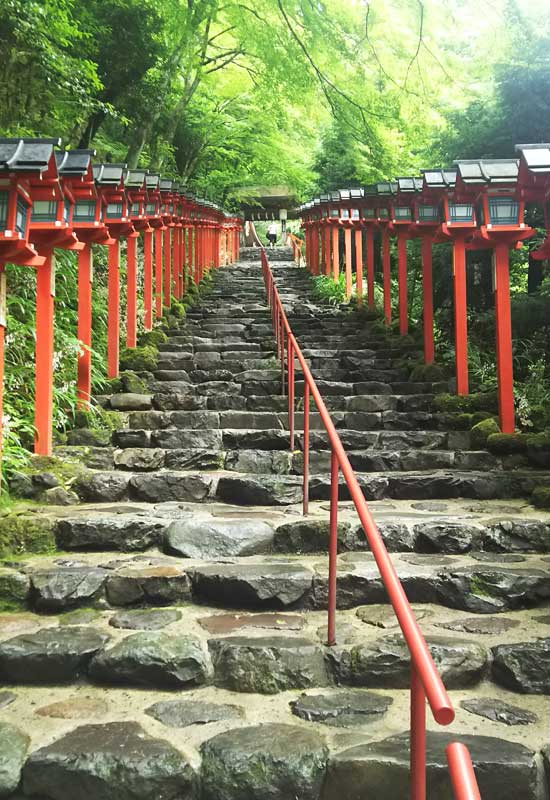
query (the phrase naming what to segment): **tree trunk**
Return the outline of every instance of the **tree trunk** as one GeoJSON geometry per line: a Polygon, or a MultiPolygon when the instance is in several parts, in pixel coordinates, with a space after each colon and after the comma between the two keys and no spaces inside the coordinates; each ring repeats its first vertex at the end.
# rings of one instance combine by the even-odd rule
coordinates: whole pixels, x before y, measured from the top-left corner
{"type": "Polygon", "coordinates": [[[536,293],[540,287],[542,283],[544,275],[544,266],[549,262],[536,260],[529,253],[528,266],[528,294],[536,293]]]}

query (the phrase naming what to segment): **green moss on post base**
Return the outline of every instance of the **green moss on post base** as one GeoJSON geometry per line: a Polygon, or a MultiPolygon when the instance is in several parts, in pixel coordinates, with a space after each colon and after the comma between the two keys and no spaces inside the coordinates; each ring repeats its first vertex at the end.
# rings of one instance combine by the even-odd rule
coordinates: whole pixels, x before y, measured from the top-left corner
{"type": "Polygon", "coordinates": [[[526,437],[527,453],[529,461],[535,466],[543,468],[550,468],[550,431],[536,434],[528,434],[526,437]]]}
{"type": "Polygon", "coordinates": [[[493,434],[500,433],[500,429],[496,421],[492,418],[486,419],[474,425],[471,430],[471,443],[473,448],[486,448],[489,436],[493,434]]]}
{"type": "Polygon", "coordinates": [[[125,350],[122,354],[120,360],[120,366],[122,370],[130,370],[136,372],[151,372],[156,369],[158,356],[158,350],[153,345],[146,345],[135,348],[125,350]]]}
{"type": "Polygon", "coordinates": [[[524,434],[518,433],[509,434],[501,433],[490,434],[487,440],[487,447],[491,453],[506,455],[526,452],[527,447],[527,438],[524,434]]]}
{"type": "Polygon", "coordinates": [[[150,345],[156,347],[160,344],[164,344],[168,342],[168,337],[165,332],[159,329],[155,329],[144,333],[140,336],[139,341],[140,346],[145,346],[150,345]]]}
{"type": "Polygon", "coordinates": [[[533,505],[539,508],[548,509],[550,510],[550,486],[546,486],[542,487],[537,487],[533,492],[531,497],[531,501],[533,505]]]}

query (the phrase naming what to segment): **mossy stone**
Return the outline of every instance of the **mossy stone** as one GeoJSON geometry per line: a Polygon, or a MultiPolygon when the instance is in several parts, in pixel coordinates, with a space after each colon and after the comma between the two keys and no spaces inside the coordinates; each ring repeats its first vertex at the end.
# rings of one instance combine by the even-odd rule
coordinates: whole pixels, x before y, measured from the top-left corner
{"type": "Polygon", "coordinates": [[[156,368],[158,356],[158,350],[152,345],[145,345],[136,348],[126,349],[121,356],[120,361],[120,365],[123,370],[130,370],[135,372],[154,371],[156,368]]]}
{"type": "Polygon", "coordinates": [[[550,468],[550,431],[546,431],[538,434],[530,434],[526,435],[527,454],[530,462],[538,467],[546,468],[550,468]]]}
{"type": "Polygon", "coordinates": [[[419,364],[412,369],[411,376],[411,380],[415,382],[436,382],[443,381],[446,377],[443,368],[435,364],[419,364]]]}
{"type": "Polygon", "coordinates": [[[524,434],[518,433],[509,434],[503,433],[493,433],[487,437],[487,447],[491,453],[506,455],[525,452],[527,448],[527,438],[524,434]]]}
{"type": "Polygon", "coordinates": [[[447,414],[442,414],[440,419],[443,429],[456,430],[470,430],[473,424],[473,415],[468,413],[455,414],[453,413],[445,413],[447,414]]]}
{"type": "Polygon", "coordinates": [[[533,492],[531,497],[531,501],[534,506],[545,509],[550,509],[550,486],[542,486],[536,488],[533,492]]]}
{"type": "Polygon", "coordinates": [[[491,434],[500,433],[499,426],[493,418],[489,418],[481,421],[474,425],[471,430],[471,443],[473,448],[482,448],[486,447],[488,438],[491,434]]]}
{"type": "Polygon", "coordinates": [[[487,411],[477,411],[471,415],[472,421],[472,426],[478,424],[478,423],[488,419],[494,419],[494,415],[487,411]]]}
{"type": "Polygon", "coordinates": [[[462,412],[467,413],[497,411],[497,400],[495,392],[480,392],[469,395],[460,396],[447,393],[439,395],[434,398],[434,405],[437,410],[448,412],[462,412]]]}
{"type": "Polygon", "coordinates": [[[170,309],[170,313],[175,317],[179,318],[180,320],[185,318],[186,314],[186,310],[184,304],[176,300],[173,300],[170,309]]]}
{"type": "Polygon", "coordinates": [[[148,394],[148,387],[146,382],[135,372],[128,370],[120,375],[124,392],[134,394],[148,394]]]}
{"type": "Polygon", "coordinates": [[[109,445],[111,440],[111,431],[104,429],[98,429],[83,427],[68,432],[67,439],[67,443],[72,446],[104,447],[109,445]]]}
{"type": "Polygon", "coordinates": [[[56,551],[56,545],[53,532],[55,521],[46,517],[30,514],[10,513],[0,518],[0,557],[5,558],[12,555],[18,555],[26,553],[47,553],[56,551]]]}
{"type": "Polygon", "coordinates": [[[164,344],[168,342],[168,338],[165,332],[157,328],[156,329],[143,333],[140,337],[139,341],[141,346],[152,345],[150,346],[158,347],[159,344],[164,344]]]}

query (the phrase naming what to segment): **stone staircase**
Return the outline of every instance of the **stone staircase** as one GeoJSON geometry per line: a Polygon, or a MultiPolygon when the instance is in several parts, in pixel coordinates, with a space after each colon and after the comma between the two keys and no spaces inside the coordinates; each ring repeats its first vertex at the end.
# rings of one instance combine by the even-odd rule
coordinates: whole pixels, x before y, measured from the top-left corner
{"type": "MultiPolygon", "coordinates": [[[[0,616],[0,797],[42,800],[206,800],[355,800],[408,796],[408,656],[357,517],[340,487],[337,647],[326,648],[329,452],[317,413],[311,412],[311,515],[301,516],[301,449],[289,453],[286,410],[259,264],[253,259],[216,272],[213,285],[164,346],[147,394],[117,394],[109,400],[127,422],[106,447],[66,445],[59,452],[90,467],[74,485],[83,503],[69,508],[37,508],[36,515],[54,520],[57,554],[13,561],[0,568],[0,598],[13,609],[0,616]]],[[[550,707],[550,515],[533,510],[525,501],[533,487],[548,481],[547,472],[523,469],[469,445],[469,433],[445,430],[431,403],[436,386],[410,382],[400,363],[405,347],[389,345],[355,314],[315,304],[306,273],[283,260],[272,268],[291,323],[320,387],[457,710],[452,730],[428,724],[429,797],[451,800],[445,766],[444,745],[457,738],[470,747],[484,800],[549,800],[550,738],[544,723],[550,707]]]]}

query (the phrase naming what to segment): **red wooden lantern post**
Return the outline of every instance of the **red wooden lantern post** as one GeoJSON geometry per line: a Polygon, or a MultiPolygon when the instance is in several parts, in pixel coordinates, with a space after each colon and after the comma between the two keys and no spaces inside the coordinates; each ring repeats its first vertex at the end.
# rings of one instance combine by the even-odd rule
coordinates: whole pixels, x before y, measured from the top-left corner
{"type": "Polygon", "coordinates": [[[35,452],[40,455],[50,455],[52,451],[53,425],[53,364],[54,342],[55,248],[81,251],[85,246],[79,242],[72,228],[74,198],[68,185],[63,189],[60,182],[54,150],[57,140],[50,140],[48,161],[44,169],[30,174],[30,186],[32,206],[29,237],[39,253],[45,257],[44,263],[37,267],[36,302],[36,361],[35,384],[35,452]]]}
{"type": "Polygon", "coordinates": [[[390,215],[391,203],[389,199],[397,185],[388,182],[382,183],[376,185],[376,191],[378,195],[387,198],[384,202],[379,199],[377,210],[377,218],[382,240],[382,261],[383,283],[384,313],[385,325],[391,325],[391,272],[390,249],[390,234],[391,230],[390,215]]]}
{"type": "MultiPolygon", "coordinates": [[[[161,304],[168,309],[171,303],[171,284],[172,280],[171,269],[171,230],[173,227],[173,181],[168,179],[161,179],[160,184],[160,190],[162,199],[161,212],[163,223],[163,240],[162,297],[161,304]]],[[[157,292],[160,290],[157,285],[157,292]]]]}
{"type": "Polygon", "coordinates": [[[475,209],[471,201],[455,190],[456,178],[456,171],[452,170],[424,172],[424,182],[431,195],[437,193],[443,197],[442,208],[442,221],[438,234],[440,238],[451,240],[453,244],[453,279],[456,391],[457,395],[467,395],[469,391],[468,366],[467,331],[466,261],[466,241],[474,232],[477,226],[475,209]]]}
{"type": "Polygon", "coordinates": [[[1,459],[4,355],[4,349],[6,318],[6,277],[3,266],[8,262],[24,266],[39,268],[45,264],[46,258],[38,254],[34,246],[29,242],[31,197],[30,178],[32,174],[39,174],[48,167],[52,148],[51,140],[40,140],[0,139],[0,457],[1,459]]]}
{"type": "Polygon", "coordinates": [[[125,164],[102,164],[94,166],[94,176],[104,203],[104,220],[110,236],[115,241],[108,247],[108,287],[107,378],[116,378],[119,373],[120,305],[120,238],[134,235],[134,229],[128,213],[128,202],[125,191],[124,184],[125,164]]]}
{"type": "Polygon", "coordinates": [[[95,155],[95,151],[85,150],[72,151],[58,152],[56,156],[59,176],[65,189],[69,189],[74,199],[72,227],[79,240],[84,243],[83,249],[78,252],[78,307],[77,336],[82,346],[78,356],[77,367],[77,395],[79,408],[88,409],[91,397],[92,300],[93,266],[92,243],[108,246],[114,243],[102,219],[102,204],[95,185],[91,158],[95,155]]]}
{"type": "Polygon", "coordinates": [[[130,170],[125,174],[124,181],[128,199],[128,211],[135,233],[129,235],[127,239],[127,329],[126,345],[129,349],[137,346],[137,242],[141,231],[145,235],[152,232],[148,221],[146,208],[147,202],[146,179],[147,171],[140,169],[130,170]]]}
{"type": "MultiPolygon", "coordinates": [[[[344,231],[344,252],[345,274],[345,295],[348,301],[352,293],[352,234],[354,226],[351,216],[351,190],[339,190],[340,206],[339,211],[340,217],[339,222],[344,231]]],[[[333,193],[333,197],[337,193],[333,193]]]]}
{"type": "Polygon", "coordinates": [[[404,193],[415,193],[416,197],[414,201],[414,222],[410,230],[413,236],[421,238],[422,288],[423,348],[425,364],[432,364],[435,358],[433,320],[434,319],[433,302],[432,247],[438,235],[440,220],[439,200],[431,197],[429,191],[424,191],[424,178],[407,178],[399,180],[400,190],[404,193]]]}
{"type": "Polygon", "coordinates": [[[323,268],[325,276],[330,276],[332,269],[331,247],[332,243],[332,227],[330,223],[330,217],[328,204],[330,200],[330,195],[321,195],[320,201],[321,203],[321,214],[320,223],[322,231],[323,268]]]}
{"type": "Polygon", "coordinates": [[[155,245],[155,261],[160,252],[160,270],[162,266],[162,248],[161,233],[163,225],[160,210],[161,199],[160,190],[160,176],[156,174],[146,174],[145,181],[145,214],[147,226],[144,230],[144,274],[143,278],[144,286],[144,326],[147,331],[151,330],[153,326],[154,293],[153,288],[154,281],[153,272],[153,241],[155,245]]]}
{"type": "Polygon", "coordinates": [[[183,202],[181,192],[179,187],[175,186],[173,190],[173,222],[174,226],[173,231],[173,248],[172,269],[173,291],[174,296],[178,301],[182,296],[182,244],[183,222],[183,202]]]}
{"type": "Polygon", "coordinates": [[[524,202],[518,189],[519,162],[515,159],[501,160],[492,160],[469,161],[457,161],[458,173],[455,187],[471,198],[472,202],[479,205],[479,229],[468,244],[469,249],[492,248],[493,254],[497,370],[500,426],[503,433],[514,433],[515,427],[513,380],[512,335],[509,282],[509,250],[533,235],[534,231],[524,224],[524,202]]]}
{"type": "Polygon", "coordinates": [[[393,215],[393,228],[397,235],[398,265],[398,295],[399,317],[399,330],[401,335],[406,335],[408,331],[408,317],[407,254],[407,243],[411,235],[411,226],[413,219],[413,199],[408,191],[409,181],[413,180],[413,192],[414,190],[414,179],[397,179],[397,191],[392,211],[393,215]]]}
{"type": "Polygon", "coordinates": [[[375,299],[374,288],[375,284],[374,273],[374,234],[378,223],[375,202],[375,186],[366,186],[363,191],[364,198],[361,207],[360,213],[362,226],[365,230],[365,254],[367,278],[367,301],[370,309],[374,309],[375,305],[375,299]]]}
{"type": "Polygon", "coordinates": [[[321,260],[320,249],[322,242],[322,229],[320,225],[321,212],[320,211],[320,201],[317,197],[313,202],[312,215],[312,253],[313,257],[312,266],[312,271],[314,275],[319,275],[320,271],[320,266],[321,260]]]}

